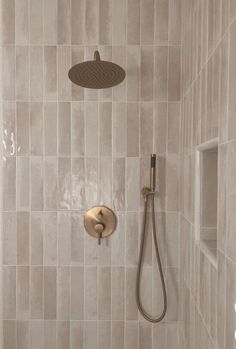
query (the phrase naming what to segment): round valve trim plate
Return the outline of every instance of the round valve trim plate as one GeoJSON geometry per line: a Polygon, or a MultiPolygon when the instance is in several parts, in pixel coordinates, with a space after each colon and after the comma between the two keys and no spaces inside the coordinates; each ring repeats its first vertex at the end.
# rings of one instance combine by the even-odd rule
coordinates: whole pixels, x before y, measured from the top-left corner
{"type": "Polygon", "coordinates": [[[117,224],[117,219],[115,213],[109,208],[105,206],[95,206],[87,211],[84,218],[84,226],[87,232],[92,236],[98,239],[103,238],[105,238],[109,236],[115,231],[117,224]],[[97,227],[103,226],[104,228],[102,231],[97,227]]]}

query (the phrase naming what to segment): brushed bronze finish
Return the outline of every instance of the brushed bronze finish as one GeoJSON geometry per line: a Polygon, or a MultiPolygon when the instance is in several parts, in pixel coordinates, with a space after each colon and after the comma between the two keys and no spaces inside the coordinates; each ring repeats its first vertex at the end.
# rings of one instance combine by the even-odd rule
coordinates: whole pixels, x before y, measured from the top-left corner
{"type": "Polygon", "coordinates": [[[95,50],[94,55],[94,60],[84,62],[74,65],[69,71],[68,75],[70,80],[74,83],[85,88],[95,89],[99,89],[110,88],[119,84],[125,79],[126,74],[123,68],[116,64],[108,61],[101,60],[99,52],[95,50]]]}
{"type": "Polygon", "coordinates": [[[101,239],[105,238],[109,236],[115,231],[117,224],[117,219],[115,213],[109,208],[105,206],[95,206],[87,211],[84,218],[84,225],[87,232],[92,236],[98,239],[98,243],[100,244],[101,243],[101,239]]]}

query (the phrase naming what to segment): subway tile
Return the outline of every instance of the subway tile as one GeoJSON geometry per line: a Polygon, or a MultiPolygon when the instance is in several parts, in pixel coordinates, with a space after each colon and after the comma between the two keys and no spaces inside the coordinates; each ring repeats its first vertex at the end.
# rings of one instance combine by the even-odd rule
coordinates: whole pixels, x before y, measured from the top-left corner
{"type": "MultiPolygon", "coordinates": [[[[74,46],[71,46],[71,64],[72,66],[81,62],[84,60],[84,50],[83,46],[76,45],[72,45],[74,46]]],[[[71,92],[73,101],[79,101],[84,99],[84,94],[85,96],[84,89],[84,88],[73,83],[71,86],[72,90],[71,92]]]]}
{"type": "MultiPolygon", "coordinates": [[[[155,103],[154,106],[154,151],[158,154],[165,154],[166,152],[166,147],[167,127],[167,104],[165,103],[155,103]]],[[[165,166],[161,166],[162,169],[165,166]]],[[[160,188],[162,187],[164,186],[160,186],[160,188]]]]}
{"type": "Polygon", "coordinates": [[[70,44],[71,40],[71,9],[70,2],[69,2],[65,0],[58,0],[57,28],[58,32],[57,34],[58,36],[58,43],[61,44],[70,44]]]}
{"type": "Polygon", "coordinates": [[[85,168],[85,207],[88,208],[96,205],[97,201],[98,193],[98,189],[97,185],[98,181],[98,162],[96,158],[88,158],[86,159],[85,168]]]}
{"type": "Polygon", "coordinates": [[[16,114],[17,120],[17,154],[20,155],[25,155],[25,156],[29,155],[29,131],[29,103],[25,102],[18,102],[16,105],[16,110],[17,116],[16,114]]]}
{"type": "Polygon", "coordinates": [[[65,103],[63,102],[64,103],[59,103],[58,108],[58,155],[62,157],[65,156],[70,156],[71,152],[71,108],[70,103],[66,102],[65,103]]]}
{"type": "Polygon", "coordinates": [[[77,321],[71,321],[70,324],[70,341],[71,349],[83,349],[83,322],[77,321]]]}
{"type": "Polygon", "coordinates": [[[111,280],[111,291],[112,295],[111,302],[111,316],[112,320],[122,320],[124,319],[125,311],[125,296],[124,292],[125,288],[125,269],[126,268],[118,266],[120,267],[112,267],[111,280]]]}
{"type": "Polygon", "coordinates": [[[117,211],[123,211],[125,208],[125,159],[123,158],[118,158],[113,160],[113,208],[117,211]]]}
{"type": "Polygon", "coordinates": [[[65,349],[70,347],[70,322],[68,321],[62,321],[57,323],[57,348],[60,349],[65,349]]]}
{"type": "Polygon", "coordinates": [[[127,349],[136,349],[138,346],[138,322],[129,321],[131,322],[125,322],[125,344],[124,348],[127,349]]]}
{"type": "Polygon", "coordinates": [[[32,157],[31,160],[31,187],[30,191],[31,205],[31,210],[33,211],[42,210],[44,206],[43,199],[43,190],[44,186],[43,179],[43,162],[42,157],[32,157]]]}
{"type": "Polygon", "coordinates": [[[14,212],[3,212],[2,215],[2,235],[3,257],[3,264],[6,265],[16,265],[17,263],[17,235],[16,226],[17,228],[16,219],[16,213],[14,212]]]}
{"type": "Polygon", "coordinates": [[[109,102],[103,102],[99,103],[99,150],[100,156],[111,156],[112,150],[112,104],[109,102]]]}
{"type": "Polygon", "coordinates": [[[145,310],[150,314],[152,313],[152,268],[148,266],[144,266],[142,272],[142,274],[140,282],[140,298],[142,301],[142,305],[145,310]]]}
{"type": "Polygon", "coordinates": [[[226,325],[225,329],[226,333],[225,338],[226,338],[225,343],[225,347],[228,348],[233,348],[235,345],[235,339],[234,334],[236,322],[235,321],[235,294],[236,290],[235,273],[235,265],[232,261],[228,260],[227,259],[226,270],[227,275],[226,278],[226,325]]]}
{"type": "Polygon", "coordinates": [[[152,347],[152,329],[150,323],[142,321],[143,322],[139,322],[139,344],[141,348],[151,349],[152,347]]]}
{"type": "Polygon", "coordinates": [[[30,166],[29,159],[28,157],[18,157],[17,160],[17,209],[20,210],[25,211],[29,210],[29,170],[30,166]]]}
{"type": "Polygon", "coordinates": [[[54,101],[49,103],[44,103],[44,155],[47,156],[56,156],[57,154],[57,105],[54,101]],[[53,136],[52,138],[52,134],[53,132],[53,136]]]}
{"type": "Polygon", "coordinates": [[[100,160],[100,173],[98,187],[99,187],[98,192],[98,196],[99,202],[103,205],[110,207],[111,207],[112,201],[112,158],[110,157],[102,157],[100,160]]]}
{"type": "Polygon", "coordinates": [[[71,51],[70,46],[64,46],[64,45],[58,47],[58,95],[58,99],[61,101],[70,101],[71,99],[71,83],[68,77],[68,72],[71,66],[71,51]]]}
{"type": "Polygon", "coordinates": [[[138,158],[127,158],[126,163],[127,163],[126,174],[126,196],[127,194],[126,203],[126,210],[131,211],[135,211],[138,209],[139,205],[139,176],[139,163],[138,158]]]}
{"type": "Polygon", "coordinates": [[[31,266],[30,277],[30,318],[33,319],[43,319],[43,267],[33,266],[32,268],[31,266]]]}
{"type": "Polygon", "coordinates": [[[58,158],[58,189],[57,198],[58,204],[57,202],[58,209],[67,210],[71,209],[71,163],[70,158],[58,158]]]}
{"type": "Polygon", "coordinates": [[[126,214],[126,265],[137,265],[138,259],[138,241],[137,237],[139,233],[139,228],[138,217],[137,213],[133,212],[131,212],[126,214]]]}
{"type": "Polygon", "coordinates": [[[180,139],[180,104],[178,103],[170,103],[168,106],[168,152],[172,154],[179,153],[180,142],[179,137],[180,139]]]}
{"type": "MultiPolygon", "coordinates": [[[[117,64],[121,66],[125,71],[127,71],[126,64],[126,46],[122,45],[124,46],[113,46],[112,49],[112,61],[117,64]]],[[[123,82],[116,86],[112,89],[112,97],[113,101],[122,101],[126,100],[126,87],[127,83],[126,81],[127,77],[126,77],[123,82]]],[[[128,92],[128,87],[127,90],[128,92]]]]}
{"type": "Polygon", "coordinates": [[[2,342],[4,349],[16,349],[17,347],[17,336],[16,321],[14,320],[4,320],[3,323],[2,328],[3,334],[2,338],[2,342]]]}
{"type": "Polygon", "coordinates": [[[84,156],[85,152],[85,137],[84,133],[85,127],[85,122],[84,103],[82,102],[73,102],[71,106],[71,150],[72,156],[84,156]]]}
{"type": "Polygon", "coordinates": [[[47,45],[57,44],[58,40],[57,33],[57,26],[58,6],[58,2],[57,0],[53,0],[49,2],[44,0],[43,7],[44,30],[44,44],[47,45]]]}
{"type": "Polygon", "coordinates": [[[44,319],[47,320],[51,320],[56,319],[57,315],[57,306],[56,308],[57,294],[56,282],[57,280],[57,269],[54,267],[44,267],[44,319]]]}
{"type": "Polygon", "coordinates": [[[33,265],[43,265],[43,224],[42,213],[40,212],[32,212],[31,215],[31,230],[30,241],[31,243],[30,248],[31,256],[31,260],[30,264],[33,265]]]}
{"type": "Polygon", "coordinates": [[[57,206],[57,160],[54,156],[49,158],[45,158],[44,161],[44,206],[45,210],[56,210],[57,206]]]}
{"type": "Polygon", "coordinates": [[[112,41],[116,46],[119,45],[125,45],[126,43],[126,27],[125,23],[126,13],[126,4],[124,0],[120,0],[119,2],[112,0],[112,16],[113,20],[112,27],[112,41]]]}
{"type": "Polygon", "coordinates": [[[25,321],[23,321],[19,320],[18,322],[17,320],[17,348],[22,349],[24,348],[29,349],[29,339],[30,341],[29,334],[29,322],[25,321]]]}
{"type": "Polygon", "coordinates": [[[49,212],[44,214],[44,238],[43,240],[44,244],[43,253],[44,253],[43,257],[44,265],[49,266],[53,266],[57,265],[57,214],[54,212],[49,212]]]}
{"type": "Polygon", "coordinates": [[[16,44],[21,45],[27,45],[29,42],[29,1],[27,0],[20,0],[15,2],[15,40],[16,44]]]}
{"type": "Polygon", "coordinates": [[[2,136],[3,138],[3,155],[6,156],[11,156],[15,155],[16,151],[16,122],[15,107],[15,103],[11,102],[3,102],[2,105],[3,130],[2,136]]]}
{"type": "Polygon", "coordinates": [[[228,138],[230,139],[234,139],[236,134],[235,131],[236,127],[235,120],[234,116],[236,108],[235,100],[233,91],[234,91],[235,86],[236,82],[234,72],[234,66],[233,62],[235,61],[236,53],[235,36],[236,38],[236,21],[234,21],[231,26],[230,29],[230,45],[229,66],[229,91],[228,112],[228,138]]]}
{"type": "Polygon", "coordinates": [[[151,46],[142,46],[141,51],[141,100],[144,101],[152,101],[153,99],[153,75],[154,69],[154,48],[151,46]]]}
{"type": "Polygon", "coordinates": [[[22,320],[26,320],[29,319],[29,271],[29,267],[17,267],[17,318],[22,320]]]}
{"type": "Polygon", "coordinates": [[[111,239],[112,248],[111,251],[111,264],[114,265],[124,265],[125,263],[125,217],[123,213],[119,213],[117,216],[117,225],[116,230],[112,236],[111,239]]]}
{"type": "Polygon", "coordinates": [[[98,326],[98,348],[101,349],[101,348],[108,349],[111,347],[111,322],[107,321],[99,321],[98,326]]]}
{"type": "Polygon", "coordinates": [[[44,320],[44,349],[56,349],[57,345],[56,346],[57,340],[56,321],[52,320],[50,321],[44,320]]]}
{"type": "Polygon", "coordinates": [[[72,13],[71,20],[71,43],[74,44],[84,44],[85,42],[85,7],[86,3],[85,0],[72,0],[71,3],[71,15],[72,13]]]}
{"type": "Polygon", "coordinates": [[[112,323],[112,348],[117,349],[124,349],[124,322],[122,321],[117,321],[112,323]]]}
{"type": "Polygon", "coordinates": [[[43,155],[43,104],[39,102],[34,102],[30,104],[30,143],[31,155],[35,156],[42,155],[43,155]]]}
{"type": "Polygon", "coordinates": [[[128,103],[127,106],[127,142],[127,156],[130,157],[135,157],[139,156],[139,121],[140,123],[139,118],[140,111],[139,104],[137,103],[128,103]]]}
{"type": "Polygon", "coordinates": [[[127,100],[130,101],[138,101],[139,99],[140,83],[140,47],[138,46],[127,46],[127,78],[126,76],[127,82],[127,100]]]}
{"type": "Polygon", "coordinates": [[[62,266],[66,265],[70,265],[71,247],[71,220],[70,213],[64,212],[58,212],[57,219],[57,236],[58,240],[57,244],[58,258],[58,265],[62,266]]]}
{"type": "Polygon", "coordinates": [[[111,44],[112,38],[112,1],[110,0],[107,0],[99,2],[99,44],[103,45],[107,45],[111,44]]]}
{"type": "Polygon", "coordinates": [[[85,126],[86,152],[86,157],[96,157],[98,154],[98,103],[96,102],[86,102],[85,107],[86,122],[85,126]]]}
{"type": "Polygon", "coordinates": [[[169,8],[169,4],[167,1],[163,0],[156,0],[155,7],[155,44],[167,42],[168,40],[168,22],[169,8]]]}
{"type": "Polygon", "coordinates": [[[52,101],[57,99],[57,78],[58,80],[57,71],[57,47],[55,46],[45,46],[44,49],[44,99],[47,101],[52,101]]]}
{"type": "Polygon", "coordinates": [[[169,57],[168,78],[168,100],[171,101],[178,101],[180,98],[180,47],[178,46],[170,46],[169,49],[169,57]]]}
{"type": "Polygon", "coordinates": [[[111,268],[109,267],[99,267],[98,270],[98,319],[101,320],[109,320],[111,317],[111,268]]]}
{"type": "Polygon", "coordinates": [[[29,213],[27,212],[17,212],[17,264],[20,265],[29,265],[29,248],[30,230],[29,232],[30,226],[30,220],[29,213]]]}
{"type": "Polygon", "coordinates": [[[87,45],[90,45],[97,44],[99,39],[99,32],[97,28],[99,27],[99,7],[98,2],[94,2],[93,0],[86,0],[85,5],[85,41],[87,45]]]}
{"type": "Polygon", "coordinates": [[[85,176],[84,159],[82,158],[72,158],[71,167],[71,205],[72,209],[74,209],[83,210],[85,206],[85,187],[84,189],[85,183],[85,176]]]}
{"type": "Polygon", "coordinates": [[[138,45],[140,42],[140,2],[138,1],[132,0],[128,0],[127,3],[127,45],[138,45]]]}
{"type": "Polygon", "coordinates": [[[141,0],[141,19],[140,23],[141,27],[141,44],[153,44],[154,42],[154,0],[146,0],[145,3],[141,0]]]}
{"type": "Polygon", "coordinates": [[[138,311],[135,296],[134,298],[135,293],[136,281],[137,268],[135,267],[127,267],[126,270],[126,277],[125,282],[126,286],[125,301],[125,316],[126,320],[137,320],[138,318],[138,311]]]}
{"type": "Polygon", "coordinates": [[[16,206],[16,159],[14,158],[5,158],[3,162],[3,210],[15,210],[16,206]]]}
{"type": "Polygon", "coordinates": [[[16,99],[19,100],[27,100],[29,97],[29,47],[25,46],[16,46],[16,99]]]}
{"type": "MultiPolygon", "coordinates": [[[[123,103],[114,103],[113,110],[113,156],[118,157],[125,157],[126,153],[126,104],[122,102],[123,103]]],[[[112,114],[110,114],[110,118],[112,118],[112,114]]]]}
{"type": "Polygon", "coordinates": [[[31,348],[39,349],[43,347],[43,339],[44,329],[43,322],[42,320],[40,321],[33,321],[29,324],[30,330],[30,342],[31,348]]]}
{"type": "Polygon", "coordinates": [[[69,320],[70,318],[70,268],[71,267],[68,266],[64,267],[59,267],[57,271],[57,319],[62,320],[69,320]]]}
{"type": "Polygon", "coordinates": [[[154,73],[155,71],[154,80],[154,97],[155,101],[160,101],[162,102],[167,100],[167,82],[168,56],[168,46],[156,46],[155,48],[155,52],[154,73]]]}
{"type": "Polygon", "coordinates": [[[85,298],[84,291],[84,268],[82,267],[71,267],[71,291],[70,298],[71,296],[70,307],[71,307],[70,314],[70,318],[73,320],[83,320],[84,318],[84,296],[85,298]]]}
{"type": "Polygon", "coordinates": [[[153,145],[153,103],[141,103],[140,118],[140,155],[142,156],[146,156],[152,153],[153,145]]]}
{"type": "Polygon", "coordinates": [[[43,42],[43,0],[31,0],[30,3],[30,43],[33,44],[42,44],[43,42]]]}
{"type": "Polygon", "coordinates": [[[2,270],[2,281],[4,286],[2,295],[3,299],[3,307],[2,311],[3,317],[5,320],[12,319],[16,319],[16,267],[5,266],[2,270]]]}
{"type": "Polygon", "coordinates": [[[2,89],[2,96],[3,100],[15,100],[15,61],[16,59],[15,46],[4,46],[2,50],[2,67],[4,67],[4,69],[2,69],[2,82],[3,80],[2,89]]]}
{"type": "Polygon", "coordinates": [[[96,320],[97,318],[97,299],[98,295],[97,292],[98,288],[97,281],[97,268],[95,267],[85,267],[84,271],[85,275],[84,280],[84,293],[85,291],[84,298],[84,319],[87,320],[96,320]]]}
{"type": "Polygon", "coordinates": [[[31,46],[30,49],[30,96],[31,100],[42,100],[43,98],[43,47],[41,46],[31,46]]]}
{"type": "Polygon", "coordinates": [[[85,321],[84,326],[84,335],[83,348],[85,349],[89,349],[94,348],[97,344],[97,334],[98,336],[97,329],[97,322],[95,321],[85,321]]]}
{"type": "Polygon", "coordinates": [[[2,42],[4,45],[9,44],[14,44],[15,42],[15,0],[3,0],[1,4],[2,20],[2,26],[1,24],[2,32],[2,42]]]}
{"type": "Polygon", "coordinates": [[[84,235],[83,218],[83,214],[81,213],[82,214],[75,212],[71,213],[71,265],[80,265],[82,266],[84,262],[84,235]]]}

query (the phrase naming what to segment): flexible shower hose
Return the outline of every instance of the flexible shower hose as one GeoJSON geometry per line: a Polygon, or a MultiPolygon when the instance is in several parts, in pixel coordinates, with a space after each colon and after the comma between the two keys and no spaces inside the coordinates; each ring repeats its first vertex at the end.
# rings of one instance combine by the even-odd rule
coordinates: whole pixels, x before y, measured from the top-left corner
{"type": "Polygon", "coordinates": [[[153,323],[157,323],[161,321],[165,316],[167,309],[167,296],[165,282],[163,272],[160,255],[158,246],[156,230],[155,217],[155,212],[154,193],[145,191],[144,196],[144,213],[142,229],[141,238],[140,251],[138,265],[136,283],[136,299],[138,308],[143,317],[148,321],[153,323]],[[157,262],[160,275],[164,303],[163,310],[159,317],[153,317],[146,312],[142,304],[140,294],[140,284],[142,268],[144,255],[145,244],[147,235],[146,229],[147,221],[147,216],[148,202],[149,198],[151,200],[152,222],[152,228],[154,245],[157,262]]]}

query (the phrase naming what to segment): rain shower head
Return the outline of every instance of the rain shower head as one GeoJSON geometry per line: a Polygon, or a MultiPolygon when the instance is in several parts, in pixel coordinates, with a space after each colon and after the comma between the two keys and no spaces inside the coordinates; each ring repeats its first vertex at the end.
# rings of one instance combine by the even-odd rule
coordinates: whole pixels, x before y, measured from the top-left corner
{"type": "Polygon", "coordinates": [[[86,61],[75,65],[70,69],[68,75],[70,80],[74,83],[80,86],[87,88],[96,89],[100,89],[109,88],[119,84],[124,80],[126,74],[123,68],[116,64],[111,62],[100,60],[100,56],[98,51],[94,51],[94,60],[90,61],[86,61]]]}

